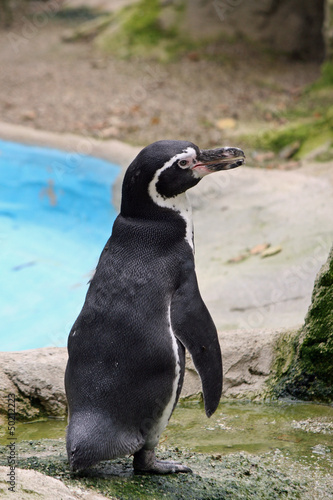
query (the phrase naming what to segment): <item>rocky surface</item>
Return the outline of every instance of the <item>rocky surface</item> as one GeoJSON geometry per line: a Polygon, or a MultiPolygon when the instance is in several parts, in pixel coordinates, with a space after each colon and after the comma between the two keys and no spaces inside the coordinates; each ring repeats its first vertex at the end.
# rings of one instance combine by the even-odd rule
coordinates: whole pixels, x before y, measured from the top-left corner
{"type": "MultiPolygon", "coordinates": [[[[167,65],[143,59],[120,60],[110,55],[106,56],[95,50],[90,43],[63,43],[62,36],[70,27],[81,25],[81,19],[60,18],[55,7],[46,17],[44,24],[35,26],[27,16],[20,16],[8,30],[0,30],[0,68],[5,68],[0,77],[0,119],[13,124],[22,124],[42,130],[80,134],[103,139],[113,138],[134,144],[144,145],[162,138],[176,138],[189,139],[203,147],[217,146],[226,141],[230,132],[248,130],[248,125],[263,120],[269,126],[277,124],[276,113],[293,105],[300,96],[302,87],[313,82],[319,75],[319,64],[311,62],[289,61],[282,57],[271,58],[257,50],[255,45],[236,40],[232,43],[223,41],[218,48],[213,44],[204,58],[192,51],[179,60],[167,65]],[[233,119],[221,125],[220,119],[233,119]]],[[[207,2],[215,22],[219,29],[222,23],[214,12],[213,2],[207,2]]],[[[47,8],[44,2],[28,2],[43,9],[47,8]]],[[[196,34],[203,28],[200,15],[196,21],[200,26],[196,34]]],[[[252,2],[238,2],[244,8],[252,2]]],[[[225,21],[222,26],[226,29],[231,24],[225,21]]],[[[61,2],[51,2],[60,8],[61,2]]],[[[237,18],[238,7],[232,15],[237,18]]],[[[312,40],[309,35],[304,40],[312,40]]],[[[289,22],[289,17],[282,22],[289,22]]]]}
{"type": "Polygon", "coordinates": [[[16,468],[15,473],[15,491],[9,490],[8,477],[8,467],[0,467],[0,491],[2,499],[33,500],[37,498],[40,500],[76,500],[80,499],[89,500],[102,500],[107,498],[94,492],[83,489],[80,487],[69,487],[59,480],[36,471],[16,468]]]}
{"type": "Polygon", "coordinates": [[[316,278],[313,291],[311,305],[305,319],[299,355],[304,365],[304,370],[308,373],[314,374],[329,386],[333,386],[333,246],[326,262],[322,267],[316,278]]]}
{"type": "Polygon", "coordinates": [[[288,371],[277,384],[277,395],[290,395],[298,399],[327,402],[332,403],[333,399],[333,302],[333,246],[326,262],[322,267],[316,277],[312,297],[312,301],[303,326],[299,331],[297,345],[293,360],[288,371]]]}
{"type": "MultiPolygon", "coordinates": [[[[223,356],[224,385],[223,394],[224,397],[249,398],[257,397],[264,394],[269,376],[271,375],[275,357],[275,349],[277,341],[281,335],[281,331],[275,330],[250,330],[246,332],[239,330],[220,333],[219,338],[223,356]]],[[[201,385],[199,377],[195,370],[193,363],[189,354],[187,352],[186,365],[186,372],[184,384],[181,396],[186,397],[197,394],[201,391],[201,385]]]]}
{"type": "MultiPolygon", "coordinates": [[[[63,380],[67,357],[67,348],[42,348],[18,352],[6,353],[0,352],[0,412],[6,412],[8,403],[8,394],[15,394],[17,418],[31,419],[46,415],[56,417],[64,417],[66,413],[66,399],[63,380]]],[[[223,353],[224,369],[224,397],[252,398],[263,394],[274,362],[274,354],[275,346],[281,332],[265,330],[261,331],[234,331],[221,333],[219,337],[223,353]]],[[[188,354],[184,385],[181,397],[188,397],[199,394],[201,390],[200,379],[188,354]]]]}
{"type": "Polygon", "coordinates": [[[44,414],[59,417],[65,416],[66,412],[66,400],[63,380],[67,357],[66,348],[45,348],[19,352],[7,353],[4,352],[0,353],[0,379],[1,383],[0,394],[0,405],[2,412],[6,411],[8,403],[8,394],[15,394],[16,406],[16,416],[22,418],[32,418],[44,414]]]}

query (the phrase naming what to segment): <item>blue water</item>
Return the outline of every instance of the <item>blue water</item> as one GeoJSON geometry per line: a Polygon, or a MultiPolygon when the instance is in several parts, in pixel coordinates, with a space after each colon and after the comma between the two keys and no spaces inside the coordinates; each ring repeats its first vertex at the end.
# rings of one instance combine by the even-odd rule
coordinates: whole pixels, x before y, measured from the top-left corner
{"type": "Polygon", "coordinates": [[[102,249],[110,234],[116,213],[111,201],[112,185],[120,171],[118,166],[94,157],[63,152],[53,149],[28,146],[0,140],[0,335],[0,351],[10,351],[52,346],[65,346],[69,331],[82,306],[87,289],[87,284],[94,269],[102,249]]]}

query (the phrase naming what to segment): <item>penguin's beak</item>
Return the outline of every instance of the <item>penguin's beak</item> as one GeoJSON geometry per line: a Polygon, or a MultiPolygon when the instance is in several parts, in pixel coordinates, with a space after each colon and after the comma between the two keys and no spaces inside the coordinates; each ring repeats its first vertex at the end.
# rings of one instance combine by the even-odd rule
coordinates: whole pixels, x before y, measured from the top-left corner
{"type": "Polygon", "coordinates": [[[207,174],[222,170],[226,170],[235,168],[244,164],[245,160],[245,155],[243,151],[239,148],[227,147],[223,147],[225,148],[220,148],[208,150],[201,150],[199,156],[197,156],[197,161],[192,170],[197,173],[200,177],[207,174]]]}

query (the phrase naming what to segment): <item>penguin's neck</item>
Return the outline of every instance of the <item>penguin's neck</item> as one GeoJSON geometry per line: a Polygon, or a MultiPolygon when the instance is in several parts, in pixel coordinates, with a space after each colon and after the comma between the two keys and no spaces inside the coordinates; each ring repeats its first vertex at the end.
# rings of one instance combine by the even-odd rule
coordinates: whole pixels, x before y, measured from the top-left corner
{"type": "Polygon", "coordinates": [[[164,224],[170,222],[174,227],[175,234],[180,229],[185,240],[194,252],[193,235],[192,208],[186,193],[181,193],[173,197],[167,198],[163,196],[157,191],[156,186],[157,179],[153,179],[146,189],[140,191],[136,190],[135,197],[130,185],[123,185],[123,193],[120,213],[123,217],[131,219],[164,224]],[[181,228],[184,227],[184,232],[181,228]]]}
{"type": "Polygon", "coordinates": [[[194,251],[193,236],[193,231],[192,208],[186,192],[178,195],[171,198],[166,198],[160,195],[157,191],[155,185],[150,185],[149,195],[155,204],[159,207],[168,209],[174,212],[184,220],[185,224],[185,239],[190,246],[193,252],[194,251]]]}

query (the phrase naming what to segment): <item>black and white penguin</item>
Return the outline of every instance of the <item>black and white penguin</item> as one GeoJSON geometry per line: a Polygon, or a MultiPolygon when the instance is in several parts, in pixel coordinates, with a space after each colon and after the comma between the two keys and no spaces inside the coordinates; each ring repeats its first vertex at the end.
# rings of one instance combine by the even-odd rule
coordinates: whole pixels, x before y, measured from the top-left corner
{"type": "Polygon", "coordinates": [[[244,162],[244,154],[239,148],[223,148],[212,150],[201,150],[191,142],[179,141],[158,141],[143,149],[128,168],[123,181],[121,211],[114,223],[112,234],[102,252],[82,309],[69,334],[68,345],[69,357],[65,377],[65,384],[69,410],[69,423],[67,431],[67,453],[72,470],[84,469],[103,460],[134,454],[133,466],[136,471],[157,473],[190,472],[189,468],[177,463],[157,460],[154,450],[178,400],[184,378],[185,348],[189,351],[201,379],[206,413],[209,418],[219,405],[222,388],[222,366],[221,353],[215,326],[199,292],[195,271],[191,211],[186,192],[209,173],[239,166],[244,162]]]}

